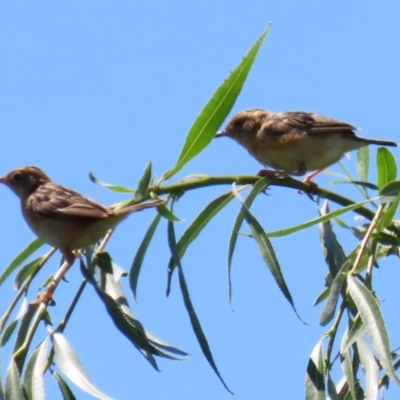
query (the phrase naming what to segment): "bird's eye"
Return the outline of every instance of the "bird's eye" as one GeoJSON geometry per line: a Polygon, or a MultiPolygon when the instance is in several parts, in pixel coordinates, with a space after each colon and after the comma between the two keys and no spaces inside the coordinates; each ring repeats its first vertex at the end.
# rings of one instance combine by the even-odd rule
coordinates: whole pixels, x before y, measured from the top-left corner
{"type": "Polygon", "coordinates": [[[239,130],[242,129],[246,121],[247,120],[240,119],[238,119],[234,121],[233,127],[235,130],[239,130]]]}
{"type": "Polygon", "coordinates": [[[12,178],[14,182],[20,182],[22,178],[22,174],[20,173],[16,173],[12,176],[14,177],[12,178]]]}

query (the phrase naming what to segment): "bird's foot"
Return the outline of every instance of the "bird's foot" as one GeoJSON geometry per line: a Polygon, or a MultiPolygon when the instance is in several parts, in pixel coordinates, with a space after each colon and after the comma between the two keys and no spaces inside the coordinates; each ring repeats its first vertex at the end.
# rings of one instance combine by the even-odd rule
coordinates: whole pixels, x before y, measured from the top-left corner
{"type": "MultiPolygon", "coordinates": [[[[314,196],[318,188],[318,185],[314,182],[311,179],[321,172],[321,170],[316,170],[309,174],[304,178],[303,183],[308,184],[310,188],[309,189],[305,194],[313,201],[315,201],[314,196]]],[[[303,194],[304,192],[300,190],[298,190],[298,193],[303,194]]]]}
{"type": "Polygon", "coordinates": [[[30,303],[33,304],[40,304],[44,303],[49,306],[54,306],[56,303],[53,297],[53,289],[51,284],[50,286],[45,292],[39,293],[37,295],[37,299],[30,303]]]}

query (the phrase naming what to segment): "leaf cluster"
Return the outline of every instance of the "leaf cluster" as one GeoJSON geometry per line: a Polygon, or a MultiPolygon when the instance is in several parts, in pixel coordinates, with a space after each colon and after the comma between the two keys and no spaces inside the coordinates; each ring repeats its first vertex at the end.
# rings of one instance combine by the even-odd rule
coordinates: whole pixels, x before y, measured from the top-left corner
{"type": "MultiPolygon", "coordinates": [[[[37,274],[54,255],[55,249],[35,259],[30,259],[44,244],[37,238],[20,253],[0,275],[0,287],[17,270],[14,280],[16,295],[0,319],[1,346],[10,346],[10,338],[15,337],[11,358],[8,363],[5,382],[0,380],[0,398],[13,399],[44,399],[44,375],[49,372],[54,378],[64,399],[75,399],[68,381],[98,399],[110,399],[91,380],[64,332],[84,290],[93,290],[117,329],[142,355],[154,369],[158,370],[157,357],[178,360],[186,359],[189,354],[157,338],[147,330],[135,315],[120,282],[128,275],[129,285],[135,299],[144,260],[155,233],[165,222],[170,253],[165,294],[170,295],[172,276],[177,275],[181,295],[193,330],[204,356],[225,388],[231,392],[221,375],[192,300],[188,283],[185,277],[183,259],[187,250],[215,217],[232,201],[237,201],[239,210],[234,220],[228,247],[228,267],[229,299],[232,295],[231,264],[242,225],[246,224],[275,283],[297,316],[301,320],[270,239],[274,237],[281,237],[318,225],[328,271],[326,286],[314,304],[323,304],[320,320],[322,326],[333,324],[314,347],[307,366],[305,395],[307,399],[345,399],[376,398],[377,392],[387,385],[389,380],[400,383],[396,373],[399,361],[397,353],[392,351],[379,305],[379,299],[372,287],[374,268],[382,257],[399,253],[399,227],[394,219],[400,200],[400,182],[396,180],[397,172],[395,160],[387,149],[379,148],[377,156],[377,168],[378,176],[376,184],[368,182],[369,158],[368,148],[361,149],[358,154],[358,180],[353,179],[348,172],[344,183],[354,185],[363,197],[362,201],[354,201],[338,194],[288,177],[272,180],[255,176],[200,176],[187,178],[174,183],[167,182],[207,147],[234,105],[259,50],[269,31],[269,26],[237,66],[217,89],[191,127],[176,163],[158,181],[152,176],[152,164],[147,165],[142,177],[134,189],[102,182],[91,173],[91,180],[115,192],[132,194],[132,200],[118,205],[119,207],[166,195],[166,204],[159,207],[132,259],[131,269],[127,272],[117,265],[105,248],[112,231],[93,249],[84,249],[79,261],[83,279],[60,322],[56,325],[52,320],[49,304],[45,302],[28,302],[28,292],[37,274]],[[326,199],[340,207],[329,211],[327,200],[320,210],[320,215],[309,221],[273,232],[267,232],[251,210],[252,203],[270,186],[280,186],[309,193],[318,198],[326,199]],[[175,201],[190,190],[200,190],[207,187],[228,185],[229,189],[212,200],[192,221],[180,237],[176,236],[175,227],[180,221],[173,211],[175,201]],[[342,228],[351,230],[361,243],[348,254],[345,253],[333,229],[332,220],[342,228]],[[350,211],[358,213],[367,222],[361,226],[348,226],[340,219],[341,215],[350,211]],[[340,362],[344,378],[335,384],[330,375],[335,362],[340,362]],[[47,334],[33,350],[33,338],[39,336],[38,327],[45,325],[47,334]],[[363,368],[365,379],[365,388],[360,384],[360,372],[363,368]],[[339,345],[337,341],[342,325],[346,326],[339,345]],[[11,316],[19,305],[18,315],[11,321],[11,316]],[[376,196],[370,197],[370,191],[376,191],[376,196]]],[[[68,266],[64,263],[44,286],[52,285],[55,291],[64,277],[68,266]]]]}

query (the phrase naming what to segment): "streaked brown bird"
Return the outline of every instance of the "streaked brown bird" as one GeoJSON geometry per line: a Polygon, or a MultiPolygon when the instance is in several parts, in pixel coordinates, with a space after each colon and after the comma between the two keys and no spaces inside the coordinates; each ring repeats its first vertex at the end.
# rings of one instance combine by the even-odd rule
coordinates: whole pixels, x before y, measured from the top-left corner
{"type": "Polygon", "coordinates": [[[75,257],[73,250],[83,249],[88,246],[96,244],[108,231],[114,227],[131,213],[147,208],[158,206],[164,203],[163,199],[159,199],[118,209],[114,206],[104,206],[97,202],[84,196],[77,192],[53,182],[42,170],[33,166],[25,166],[13,170],[0,178],[0,182],[9,187],[20,199],[22,215],[33,232],[45,242],[61,250],[68,263],[73,264],[75,257]]]}
{"type": "Polygon", "coordinates": [[[334,119],[309,112],[287,112],[275,113],[260,109],[251,109],[239,113],[233,117],[224,130],[217,133],[215,137],[231,137],[248,150],[261,164],[274,168],[277,171],[261,171],[261,174],[276,176],[289,175],[303,176],[307,171],[315,171],[305,177],[304,182],[310,182],[312,178],[324,169],[340,160],[345,153],[371,144],[386,146],[397,146],[397,142],[363,138],[354,134],[355,127],[347,123],[334,119]]]}

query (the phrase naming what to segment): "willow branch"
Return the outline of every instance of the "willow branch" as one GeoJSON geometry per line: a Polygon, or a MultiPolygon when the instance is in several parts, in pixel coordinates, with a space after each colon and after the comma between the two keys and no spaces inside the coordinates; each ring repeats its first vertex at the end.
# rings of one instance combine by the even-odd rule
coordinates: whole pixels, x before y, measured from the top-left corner
{"type": "MultiPolygon", "coordinates": [[[[178,183],[161,186],[153,185],[148,188],[149,193],[152,192],[158,195],[167,194],[181,195],[185,192],[205,187],[224,185],[230,185],[233,183],[246,185],[247,184],[253,185],[261,178],[256,175],[230,175],[226,176],[198,176],[194,177],[190,180],[186,179],[178,183]]],[[[290,177],[286,177],[272,180],[269,186],[274,186],[285,187],[303,192],[321,198],[327,199],[342,206],[348,206],[356,203],[355,201],[320,187],[294,179],[290,177]]],[[[364,207],[360,207],[352,211],[371,221],[376,213],[364,207]]]]}

